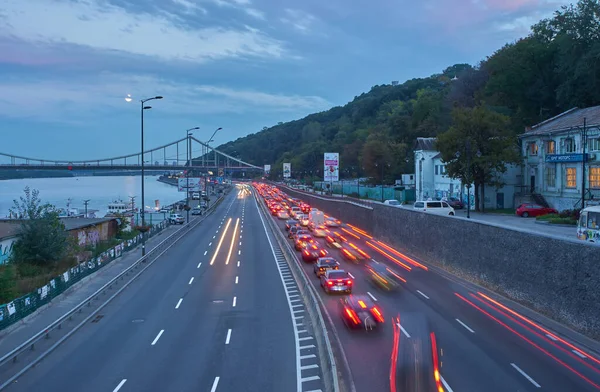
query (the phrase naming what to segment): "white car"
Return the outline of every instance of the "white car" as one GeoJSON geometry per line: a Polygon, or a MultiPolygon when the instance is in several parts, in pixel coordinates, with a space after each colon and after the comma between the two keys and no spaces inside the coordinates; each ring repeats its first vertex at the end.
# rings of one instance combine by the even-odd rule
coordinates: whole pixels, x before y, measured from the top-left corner
{"type": "Polygon", "coordinates": [[[443,201],[416,201],[413,206],[413,209],[420,211],[427,212],[439,215],[447,215],[454,216],[455,212],[453,208],[447,203],[443,201]]]}
{"type": "Polygon", "coordinates": [[[393,206],[400,207],[401,205],[401,203],[399,201],[395,200],[391,199],[393,200],[385,200],[383,204],[393,206]]]}

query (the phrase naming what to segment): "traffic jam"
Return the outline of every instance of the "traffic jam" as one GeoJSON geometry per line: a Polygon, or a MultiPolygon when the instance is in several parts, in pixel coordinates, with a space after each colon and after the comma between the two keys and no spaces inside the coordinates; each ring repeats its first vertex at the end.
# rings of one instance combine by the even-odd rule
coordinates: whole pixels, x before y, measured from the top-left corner
{"type": "Polygon", "coordinates": [[[385,292],[392,293],[401,289],[406,280],[396,270],[374,260],[369,254],[372,249],[382,254],[391,254],[391,248],[387,249],[363,231],[326,214],[297,198],[291,197],[276,187],[256,182],[254,186],[260,194],[272,217],[283,223],[282,227],[291,245],[297,252],[297,261],[306,270],[314,273],[313,285],[321,290],[325,296],[340,296],[336,310],[338,315],[349,330],[377,333],[388,322],[390,331],[393,331],[392,368],[398,368],[390,373],[391,391],[401,391],[415,383],[425,387],[422,391],[444,391],[438,375],[438,354],[431,351],[435,350],[435,336],[428,327],[421,330],[422,340],[412,339],[424,345],[417,351],[430,353],[426,368],[418,371],[420,380],[415,380],[413,370],[406,369],[407,357],[414,357],[407,362],[417,361],[413,353],[402,353],[398,352],[400,333],[396,316],[386,319],[384,310],[370,292],[355,292],[356,277],[344,265],[359,267],[367,282],[385,292]],[[370,240],[365,242],[371,249],[363,249],[358,241],[361,237],[370,240]],[[407,371],[411,373],[410,377],[399,377],[407,371]]]}

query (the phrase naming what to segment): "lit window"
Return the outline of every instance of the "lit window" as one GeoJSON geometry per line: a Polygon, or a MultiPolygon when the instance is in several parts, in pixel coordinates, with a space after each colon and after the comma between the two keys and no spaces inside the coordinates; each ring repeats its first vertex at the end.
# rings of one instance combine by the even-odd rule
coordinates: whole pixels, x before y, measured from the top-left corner
{"type": "Polygon", "coordinates": [[[589,184],[590,188],[596,189],[600,189],[600,167],[590,167],[589,170],[589,184]]]}
{"type": "Polygon", "coordinates": [[[549,142],[548,140],[546,146],[547,154],[555,154],[555,141],[553,140],[550,140],[549,142]]]}
{"type": "Polygon", "coordinates": [[[546,177],[545,180],[547,187],[552,188],[556,187],[556,169],[555,165],[550,167],[546,167],[545,172],[546,177]]]}
{"type": "Polygon", "coordinates": [[[529,154],[530,156],[534,156],[538,155],[538,147],[537,143],[534,142],[529,144],[529,154]]]}
{"type": "Polygon", "coordinates": [[[577,178],[577,169],[572,167],[570,168],[566,168],[566,188],[576,188],[577,178]]]}

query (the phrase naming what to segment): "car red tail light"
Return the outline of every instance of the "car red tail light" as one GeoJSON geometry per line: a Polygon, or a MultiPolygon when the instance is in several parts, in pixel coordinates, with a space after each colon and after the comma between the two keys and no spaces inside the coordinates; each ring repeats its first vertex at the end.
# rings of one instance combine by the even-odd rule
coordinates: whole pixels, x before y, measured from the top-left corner
{"type": "Polygon", "coordinates": [[[373,310],[371,310],[374,316],[378,321],[382,323],[384,322],[384,318],[380,310],[376,306],[371,309],[373,310]]]}
{"type": "Polygon", "coordinates": [[[360,324],[360,321],[355,311],[351,309],[347,308],[345,308],[346,313],[350,318],[356,325],[360,324]]]}
{"type": "Polygon", "coordinates": [[[352,280],[348,280],[347,283],[347,285],[351,285],[352,284],[352,280]]]}
{"type": "Polygon", "coordinates": [[[332,284],[333,286],[333,282],[331,281],[327,281],[327,284],[331,286],[332,284]]]}
{"type": "Polygon", "coordinates": [[[308,256],[311,254],[306,250],[305,249],[304,253],[307,257],[308,256]]]}

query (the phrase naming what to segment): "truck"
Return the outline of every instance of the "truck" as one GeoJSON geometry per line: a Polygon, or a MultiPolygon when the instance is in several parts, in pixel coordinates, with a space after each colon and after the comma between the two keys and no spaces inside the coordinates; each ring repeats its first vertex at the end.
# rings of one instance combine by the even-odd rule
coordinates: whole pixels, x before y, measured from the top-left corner
{"type": "Polygon", "coordinates": [[[322,211],[316,210],[314,210],[309,212],[309,224],[313,227],[317,227],[321,225],[324,225],[325,221],[324,215],[322,211]]]}

